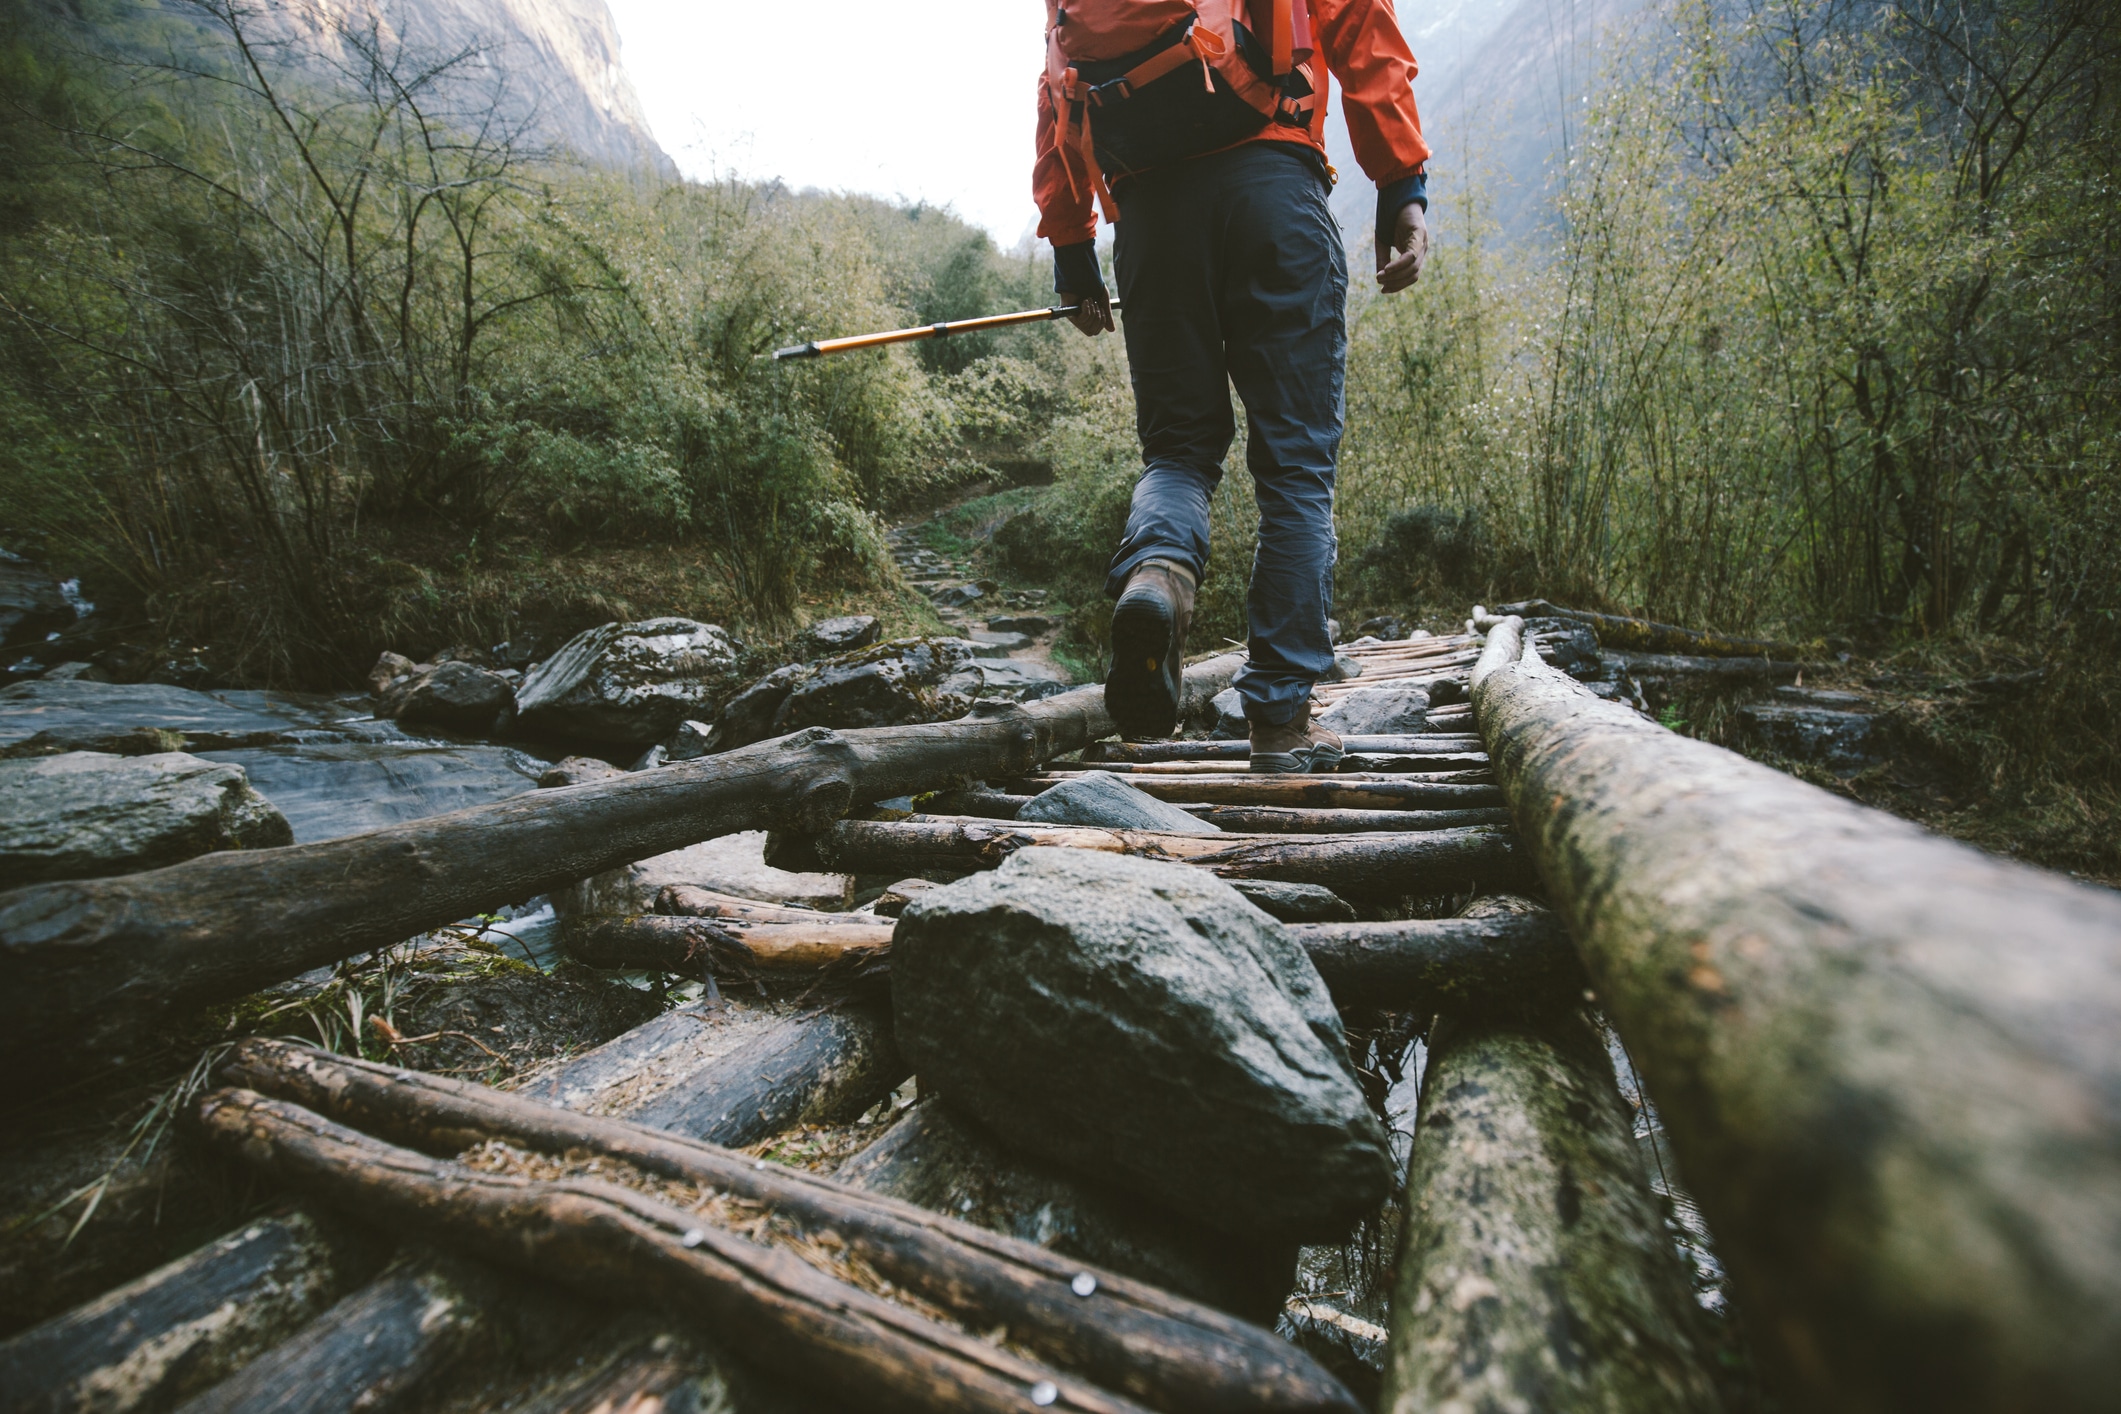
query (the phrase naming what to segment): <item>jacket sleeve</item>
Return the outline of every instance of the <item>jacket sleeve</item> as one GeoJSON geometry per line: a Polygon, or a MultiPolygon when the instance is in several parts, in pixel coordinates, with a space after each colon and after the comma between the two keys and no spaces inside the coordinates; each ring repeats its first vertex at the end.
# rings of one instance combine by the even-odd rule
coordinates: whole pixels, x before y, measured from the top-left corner
{"type": "Polygon", "coordinates": [[[1418,66],[1401,33],[1390,0],[1311,0],[1315,29],[1329,69],[1340,83],[1352,147],[1365,173],[1380,189],[1421,171],[1431,152],[1423,137],[1412,87],[1418,66]]]}
{"type": "Polygon", "coordinates": [[[1097,231],[1093,192],[1084,184],[1072,183],[1059,146],[1060,130],[1049,89],[1042,76],[1038,88],[1033,194],[1041,216],[1036,234],[1057,248],[1093,240],[1097,231]]]}

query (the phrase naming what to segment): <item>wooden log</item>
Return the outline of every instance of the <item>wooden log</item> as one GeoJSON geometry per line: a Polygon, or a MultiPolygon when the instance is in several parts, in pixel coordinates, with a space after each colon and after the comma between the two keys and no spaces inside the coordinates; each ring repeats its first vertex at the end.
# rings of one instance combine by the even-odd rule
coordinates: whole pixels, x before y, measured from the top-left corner
{"type": "MultiPolygon", "coordinates": [[[[1097,742],[1084,749],[1080,756],[1084,763],[1144,763],[1247,759],[1250,751],[1249,741],[1241,740],[1182,740],[1163,742],[1097,742]]],[[[1451,755],[1469,751],[1485,757],[1485,747],[1476,735],[1467,735],[1461,744],[1438,736],[1412,735],[1349,735],[1342,736],[1343,749],[1349,753],[1391,756],[1426,754],[1451,755]]]]}
{"type": "Polygon", "coordinates": [[[1506,885],[1528,878],[1509,831],[1490,827],[1399,834],[1299,835],[1192,835],[944,817],[917,816],[898,822],[840,821],[816,837],[818,852],[835,867],[849,871],[916,873],[930,868],[982,869],[995,867],[1019,849],[1036,846],[1089,849],[1183,862],[1229,877],[1318,884],[1341,891],[1400,894],[1469,884],[1506,885]]]}
{"type": "Polygon", "coordinates": [[[1511,823],[1508,811],[1502,807],[1423,811],[1337,809],[1310,809],[1264,806],[1218,806],[1193,804],[1180,806],[1196,817],[1230,833],[1306,833],[1411,832],[1484,826],[1504,826],[1511,823]]]}
{"type": "Polygon", "coordinates": [[[1428,1014],[1446,1012],[1468,1016],[1506,1016],[1548,1011],[1582,1002],[1586,980],[1565,930],[1553,913],[1535,906],[1524,913],[1504,916],[1362,923],[1286,924],[1306,949],[1338,1003],[1428,1014]]]}
{"type": "Polygon", "coordinates": [[[463,1363],[487,1354],[496,1342],[500,1291],[489,1275],[461,1263],[414,1258],[396,1266],[335,1304],[294,1336],[180,1407],[181,1414],[382,1414],[416,1406],[463,1363]]]}
{"type": "MultiPolygon", "coordinates": [[[[1235,774],[1145,777],[1129,783],[1155,798],[1181,804],[1268,806],[1315,809],[1423,809],[1484,808],[1505,804],[1501,789],[1492,783],[1454,780],[1436,781],[1405,776],[1355,777],[1300,775],[1235,774]]],[[[1034,794],[1071,777],[1061,772],[1026,777],[1017,783],[1026,794],[1034,794]]]]}
{"type": "MultiPolygon", "coordinates": [[[[1449,778],[1453,773],[1488,770],[1490,764],[1483,749],[1458,749],[1448,752],[1414,755],[1361,754],[1344,756],[1339,774],[1420,774],[1449,778]]],[[[1137,777],[1248,774],[1249,762],[1241,756],[1237,759],[1180,760],[1164,762],[1110,762],[1086,763],[1082,769],[1058,768],[1053,774],[1066,770],[1078,775],[1093,771],[1137,777]]]]}
{"type": "Polygon", "coordinates": [[[588,1151],[624,1161],[647,1172],[759,1202],[806,1230],[829,1230],[884,1276],[984,1329],[1007,1324],[1012,1342],[1166,1408],[1342,1409],[1345,1395],[1306,1358],[1267,1332],[1118,1274],[1092,1268],[1097,1300],[1076,1295],[1073,1285],[1086,1269],[1077,1259],[825,1178],[622,1121],[575,1114],[472,1084],[354,1060],[284,1043],[253,1041],[237,1046],[221,1077],[316,1106],[344,1122],[429,1153],[452,1153],[491,1138],[547,1153],[588,1151]]]}
{"type": "Polygon", "coordinates": [[[1709,630],[1695,630],[1644,619],[1557,607],[1541,599],[1500,606],[1494,613],[1499,616],[1563,618],[1592,627],[1603,647],[1643,651],[1725,657],[1795,658],[1806,651],[1803,646],[1787,642],[1728,635],[1709,630]]]}
{"type": "Polygon", "coordinates": [[[750,923],[837,924],[862,924],[874,921],[864,914],[832,912],[794,905],[769,903],[691,885],[675,884],[660,889],[654,901],[652,913],[693,917],[726,919],[750,923]]]}
{"type": "Polygon", "coordinates": [[[800,922],[756,922],[734,919],[649,914],[620,917],[578,916],[565,920],[561,930],[562,945],[573,959],[595,967],[664,971],[691,977],[810,976],[836,968],[849,977],[879,959],[891,941],[892,924],[873,915],[818,915],[815,920],[800,922]]]}
{"type": "Polygon", "coordinates": [[[1957,1410],[2106,1408],[2121,1385],[2121,1028],[2121,897],[1953,843],[1605,703],[1531,655],[1514,656],[1515,634],[1499,627],[1473,693],[1514,814],[1606,1010],[1631,1051],[1730,1271],[1740,1305],[1798,1407],[1957,1410]]]}
{"type": "Polygon", "coordinates": [[[1724,681],[1793,681],[1806,667],[1801,662],[1760,658],[1689,656],[1628,652],[1609,654],[1636,679],[1678,677],[1724,681]]]}
{"type": "Polygon", "coordinates": [[[1580,1012],[1563,1010],[1540,1021],[1495,1022],[1445,1015],[1432,1027],[1407,1182],[1404,1229],[1390,1316],[1383,1395],[1377,1407],[1386,1414],[1483,1409],[1534,1409],[1559,1414],[1716,1410],[1721,1403],[1704,1370],[1697,1308],[1648,1184],[1609,1057],[1580,1012]]]}
{"type": "MultiPolygon", "coordinates": [[[[817,828],[851,807],[956,782],[1018,774],[1112,732],[1100,689],[1091,686],[1022,705],[992,704],[957,722],[839,732],[812,729],[732,752],[577,786],[551,789],[362,835],[286,848],[227,852],[121,878],[37,885],[0,894],[0,1054],[51,1065],[67,1059],[121,1064],[152,1022],[184,1009],[238,997],[294,975],[616,867],[728,833],[757,828],[817,828]]],[[[1196,703],[1225,687],[1242,659],[1226,655],[1186,670],[1186,699],[1196,703]]]]}
{"type": "Polygon", "coordinates": [[[747,1400],[743,1372],[718,1351],[706,1348],[670,1330],[629,1333],[616,1348],[594,1349],[583,1368],[571,1367],[557,1378],[548,1377],[520,1399],[496,1400],[492,1407],[509,1409],[510,1414],[676,1414],[738,1414],[758,1408],[780,1410],[787,1401],[770,1397],[756,1403],[747,1400]]]}
{"type": "Polygon", "coordinates": [[[258,1220],[115,1290],[0,1343],[0,1406],[17,1414],[62,1414],[91,1409],[103,1414],[166,1409],[217,1384],[296,1331],[373,1273],[378,1263],[375,1245],[338,1223],[298,1211],[258,1220]]]}
{"type": "Polygon", "coordinates": [[[1034,1389],[1052,1384],[1057,1407],[1123,1414],[1143,1407],[835,1279],[788,1252],[754,1244],[706,1224],[696,1214],[616,1184],[590,1180],[536,1181],[482,1172],[383,1143],[299,1107],[244,1090],[223,1089],[202,1098],[197,1123],[209,1141],[272,1176],[385,1224],[414,1231],[533,1276],[548,1277],[596,1300],[657,1304],[721,1332],[750,1356],[792,1380],[859,1407],[985,1411],[1021,1410],[1034,1389]]]}

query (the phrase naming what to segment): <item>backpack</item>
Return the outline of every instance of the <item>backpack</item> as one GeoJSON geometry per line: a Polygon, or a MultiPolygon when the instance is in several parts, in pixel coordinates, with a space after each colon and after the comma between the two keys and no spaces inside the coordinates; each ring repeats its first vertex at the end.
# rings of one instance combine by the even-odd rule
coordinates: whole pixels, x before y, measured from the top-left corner
{"type": "Polygon", "coordinates": [[[1313,50],[1308,0],[1047,0],[1049,25],[1045,81],[1058,130],[1054,142],[1074,191],[1093,190],[1108,222],[1117,220],[1107,181],[1235,145],[1272,123],[1307,128],[1315,89],[1310,61],[1313,50]]]}

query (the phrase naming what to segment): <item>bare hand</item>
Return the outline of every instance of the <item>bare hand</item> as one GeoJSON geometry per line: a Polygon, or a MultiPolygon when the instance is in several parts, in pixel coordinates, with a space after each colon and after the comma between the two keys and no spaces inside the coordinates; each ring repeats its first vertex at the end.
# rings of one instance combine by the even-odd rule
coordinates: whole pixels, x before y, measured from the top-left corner
{"type": "Polygon", "coordinates": [[[1390,246],[1380,243],[1376,246],[1377,276],[1382,291],[1387,294],[1395,293],[1416,283],[1420,277],[1428,254],[1430,241],[1423,206],[1410,202],[1402,207],[1396,219],[1394,236],[1390,246]]]}
{"type": "Polygon", "coordinates": [[[1101,333],[1113,331],[1115,327],[1107,293],[1080,298],[1068,292],[1056,292],[1060,307],[1077,306],[1075,313],[1070,316],[1070,321],[1086,336],[1095,336],[1101,333]]]}

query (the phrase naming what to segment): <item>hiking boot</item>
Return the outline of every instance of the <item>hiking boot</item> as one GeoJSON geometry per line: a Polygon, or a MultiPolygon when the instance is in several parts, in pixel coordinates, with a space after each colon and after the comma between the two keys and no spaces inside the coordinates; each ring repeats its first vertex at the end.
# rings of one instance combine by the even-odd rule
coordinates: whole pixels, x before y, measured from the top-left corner
{"type": "Polygon", "coordinates": [[[1112,660],[1105,686],[1105,704],[1122,736],[1132,739],[1170,737],[1179,721],[1186,637],[1194,605],[1196,582],[1191,570],[1168,560],[1149,560],[1134,570],[1115,606],[1111,623],[1112,660]]]}
{"type": "Polygon", "coordinates": [[[1286,724],[1275,726],[1250,721],[1250,745],[1249,768],[1251,772],[1332,774],[1337,771],[1344,752],[1341,737],[1310,722],[1310,707],[1307,701],[1286,724]]]}

